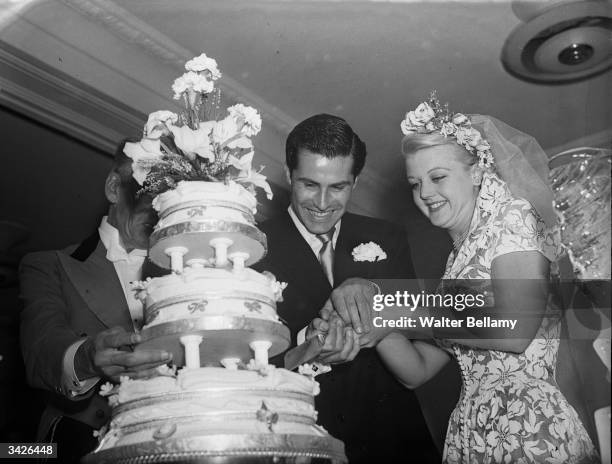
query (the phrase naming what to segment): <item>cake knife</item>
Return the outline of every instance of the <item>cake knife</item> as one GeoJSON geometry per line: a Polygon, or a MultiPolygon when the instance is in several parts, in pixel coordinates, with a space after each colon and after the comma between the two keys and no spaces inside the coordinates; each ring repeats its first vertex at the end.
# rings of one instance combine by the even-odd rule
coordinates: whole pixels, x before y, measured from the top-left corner
{"type": "Polygon", "coordinates": [[[305,363],[313,362],[321,353],[325,340],[326,334],[322,333],[318,333],[317,336],[312,337],[308,340],[294,348],[287,351],[284,357],[284,364],[286,369],[293,370],[305,363]]]}

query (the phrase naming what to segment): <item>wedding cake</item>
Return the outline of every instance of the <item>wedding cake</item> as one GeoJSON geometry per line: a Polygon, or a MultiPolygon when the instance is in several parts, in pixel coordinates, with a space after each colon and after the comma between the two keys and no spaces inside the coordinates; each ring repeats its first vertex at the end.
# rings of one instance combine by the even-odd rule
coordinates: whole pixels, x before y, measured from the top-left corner
{"type": "Polygon", "coordinates": [[[296,373],[269,365],[268,358],[286,351],[290,342],[289,330],[280,321],[275,308],[285,286],[269,273],[258,273],[248,267],[267,253],[266,236],[255,226],[256,186],[272,195],[264,176],[251,168],[253,146],[250,139],[262,126],[256,110],[239,104],[229,108],[226,119],[202,122],[204,104],[216,101],[213,82],[220,77],[215,60],[202,55],[186,63],[187,73],[174,82],[175,98],[183,100],[187,109],[181,116],[163,110],[150,115],[141,142],[126,144],[125,154],[132,158],[134,177],[142,187],[141,192],[155,196],[153,205],[160,216],[150,240],[149,258],[172,272],[168,275],[134,283],[134,289],[144,306],[144,325],[141,331],[142,343],[134,349],[165,349],[173,354],[173,366],[162,366],[155,377],[141,380],[122,378],[120,385],[104,384],[101,390],[112,408],[112,422],[99,433],[99,447],[83,459],[85,463],[197,462],[272,461],[308,462],[312,460],[345,463],[344,446],[316,424],[315,396],[320,388],[307,364],[296,373]]]}

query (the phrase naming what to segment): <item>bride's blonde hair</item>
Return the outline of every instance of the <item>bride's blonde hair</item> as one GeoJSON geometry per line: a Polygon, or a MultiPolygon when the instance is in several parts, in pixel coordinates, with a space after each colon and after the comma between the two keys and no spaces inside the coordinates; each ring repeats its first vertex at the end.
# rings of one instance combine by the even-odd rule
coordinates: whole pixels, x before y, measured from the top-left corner
{"type": "Polygon", "coordinates": [[[423,134],[416,133],[404,136],[401,144],[402,154],[405,158],[423,149],[439,146],[443,146],[447,145],[459,148],[463,156],[460,157],[460,160],[470,167],[478,162],[478,157],[460,145],[453,139],[437,133],[423,134]]]}

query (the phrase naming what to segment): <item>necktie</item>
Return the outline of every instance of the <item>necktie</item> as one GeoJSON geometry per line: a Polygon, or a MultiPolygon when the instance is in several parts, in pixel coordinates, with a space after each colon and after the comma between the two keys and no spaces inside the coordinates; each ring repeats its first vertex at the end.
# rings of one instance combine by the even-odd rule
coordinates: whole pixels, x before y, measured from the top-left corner
{"type": "Polygon", "coordinates": [[[317,238],[321,241],[323,245],[319,252],[319,259],[320,263],[329,282],[333,287],[333,258],[334,252],[332,239],[334,232],[334,228],[325,234],[317,235],[317,238]]]}

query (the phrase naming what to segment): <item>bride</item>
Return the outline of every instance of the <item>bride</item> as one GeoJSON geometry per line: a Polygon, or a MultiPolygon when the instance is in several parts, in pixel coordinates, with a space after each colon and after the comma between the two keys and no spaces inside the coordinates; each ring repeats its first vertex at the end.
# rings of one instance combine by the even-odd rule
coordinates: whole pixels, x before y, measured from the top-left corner
{"type": "Polygon", "coordinates": [[[534,139],[492,118],[478,115],[450,114],[434,96],[407,114],[401,125],[404,136],[402,150],[415,203],[434,225],[446,229],[452,238],[454,247],[448,259],[443,279],[484,279],[491,282],[495,309],[503,314],[530,311],[541,316],[528,318],[525,338],[436,340],[435,344],[408,339],[398,332],[391,332],[376,345],[379,354],[401,382],[413,389],[433,377],[452,357],[459,364],[463,383],[460,399],[450,418],[444,449],[444,463],[525,463],[529,462],[566,463],[598,462],[598,456],[577,414],[559,390],[554,376],[560,330],[560,312],[549,304],[540,284],[547,279],[556,251],[556,238],[550,231],[555,220],[551,192],[547,185],[546,156],[534,139]]]}

